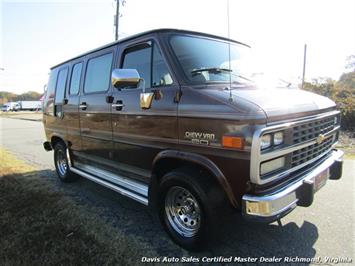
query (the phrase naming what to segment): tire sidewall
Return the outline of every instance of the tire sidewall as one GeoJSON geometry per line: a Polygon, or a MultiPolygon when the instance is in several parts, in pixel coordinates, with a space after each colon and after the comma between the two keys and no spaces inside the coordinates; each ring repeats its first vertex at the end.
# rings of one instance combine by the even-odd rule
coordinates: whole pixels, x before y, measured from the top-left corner
{"type": "Polygon", "coordinates": [[[57,143],[54,148],[54,162],[56,170],[58,176],[61,181],[66,182],[68,177],[69,171],[69,165],[67,156],[65,156],[66,164],[67,164],[67,168],[65,173],[63,176],[60,172],[57,165],[57,160],[58,152],[61,151],[66,155],[66,147],[61,143],[57,143]]]}

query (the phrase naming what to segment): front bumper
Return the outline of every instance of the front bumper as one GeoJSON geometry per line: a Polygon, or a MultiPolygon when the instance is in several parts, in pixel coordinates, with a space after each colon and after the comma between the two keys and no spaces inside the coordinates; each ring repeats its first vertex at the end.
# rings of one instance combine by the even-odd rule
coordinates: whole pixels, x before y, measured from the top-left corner
{"type": "Polygon", "coordinates": [[[316,167],[299,178],[297,182],[288,185],[270,194],[264,195],[253,195],[247,194],[243,196],[242,201],[243,208],[242,213],[245,218],[263,222],[271,222],[281,218],[293,210],[297,206],[309,207],[312,203],[314,194],[317,190],[315,183],[316,178],[322,175],[326,174],[324,181],[328,179],[336,180],[341,178],[342,172],[342,158],[344,153],[339,150],[333,150],[329,157],[316,167]]]}

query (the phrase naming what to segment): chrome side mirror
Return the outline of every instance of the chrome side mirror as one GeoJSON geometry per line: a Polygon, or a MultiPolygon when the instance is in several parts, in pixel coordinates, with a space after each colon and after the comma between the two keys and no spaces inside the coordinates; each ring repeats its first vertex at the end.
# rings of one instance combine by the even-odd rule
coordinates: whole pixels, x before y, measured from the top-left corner
{"type": "Polygon", "coordinates": [[[141,79],[137,70],[135,69],[114,69],[112,72],[111,79],[112,85],[116,88],[121,88],[131,86],[138,86],[141,80],[141,79]]]}
{"type": "Polygon", "coordinates": [[[112,72],[111,81],[113,86],[118,89],[130,86],[132,86],[136,87],[141,86],[142,88],[142,92],[140,95],[140,107],[143,109],[149,109],[151,106],[154,95],[154,93],[152,92],[146,92],[145,89],[145,83],[144,79],[140,78],[138,71],[135,69],[114,69],[112,72]]]}

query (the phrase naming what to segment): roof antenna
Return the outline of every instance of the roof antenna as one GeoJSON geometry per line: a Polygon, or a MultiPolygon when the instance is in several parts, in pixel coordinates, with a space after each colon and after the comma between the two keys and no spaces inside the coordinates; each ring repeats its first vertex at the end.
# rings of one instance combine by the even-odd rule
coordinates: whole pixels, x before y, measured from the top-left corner
{"type": "Polygon", "coordinates": [[[231,69],[231,53],[230,36],[230,26],[229,9],[229,0],[227,0],[227,19],[228,37],[229,41],[228,42],[228,53],[229,71],[229,89],[230,93],[229,97],[229,101],[233,102],[232,93],[232,88],[231,90],[232,83],[232,79],[231,74],[232,76],[231,69]]]}

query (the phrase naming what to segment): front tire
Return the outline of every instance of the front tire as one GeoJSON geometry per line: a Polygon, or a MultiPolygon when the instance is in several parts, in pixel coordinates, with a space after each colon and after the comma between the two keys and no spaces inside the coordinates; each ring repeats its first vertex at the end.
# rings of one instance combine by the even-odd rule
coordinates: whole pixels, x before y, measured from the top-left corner
{"type": "Polygon", "coordinates": [[[209,239],[213,234],[216,223],[216,219],[219,215],[221,209],[225,207],[224,195],[217,184],[205,173],[188,169],[181,169],[170,172],[165,175],[160,183],[159,188],[158,209],[161,222],[164,228],[174,242],[188,250],[200,250],[207,244],[209,239]]]}
{"type": "Polygon", "coordinates": [[[77,180],[78,176],[70,171],[69,164],[67,156],[67,147],[61,142],[59,142],[55,144],[54,149],[54,162],[57,174],[59,178],[62,182],[72,182],[77,180]]]}

